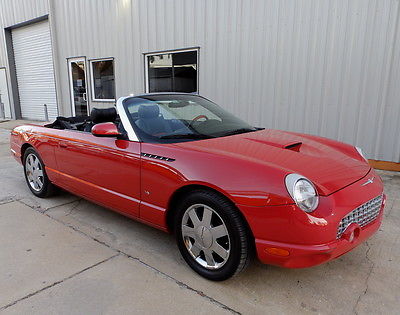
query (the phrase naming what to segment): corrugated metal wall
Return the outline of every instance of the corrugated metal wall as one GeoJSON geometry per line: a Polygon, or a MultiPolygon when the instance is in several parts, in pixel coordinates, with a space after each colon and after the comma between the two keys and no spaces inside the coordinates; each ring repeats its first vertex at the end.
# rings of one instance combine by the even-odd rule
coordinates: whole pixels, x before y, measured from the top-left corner
{"type": "MultiPolygon", "coordinates": [[[[10,69],[8,64],[6,42],[5,33],[5,29],[10,27],[48,14],[48,0],[33,0],[29,1],[23,0],[0,0],[0,68],[4,67],[6,74],[8,86],[8,93],[12,108],[14,103],[13,91],[11,85],[10,69]]],[[[14,113],[11,116],[15,118],[14,113]]],[[[11,113],[12,111],[10,107],[11,113]]]]}
{"type": "Polygon", "coordinates": [[[0,67],[7,65],[5,43],[4,32],[4,28],[6,28],[26,21],[48,14],[48,0],[0,0],[0,25],[1,29],[0,34],[0,67]]]}
{"type": "MultiPolygon", "coordinates": [[[[69,0],[51,0],[51,12],[57,46],[56,57],[58,61],[61,112],[70,113],[70,103],[66,58],[80,56],[89,58],[115,57],[116,96],[144,92],[144,52],[200,46],[199,93],[208,97],[256,125],[315,134],[337,139],[363,147],[369,158],[400,162],[400,92],[398,86],[400,75],[400,49],[399,0],[241,0],[69,0]]],[[[91,106],[108,106],[91,102],[91,106]]]]}

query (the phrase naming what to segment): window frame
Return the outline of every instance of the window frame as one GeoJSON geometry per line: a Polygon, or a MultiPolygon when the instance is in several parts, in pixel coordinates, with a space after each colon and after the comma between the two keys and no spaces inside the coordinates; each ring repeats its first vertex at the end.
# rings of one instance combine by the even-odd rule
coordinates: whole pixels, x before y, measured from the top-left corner
{"type": "Polygon", "coordinates": [[[103,58],[89,59],[88,61],[90,65],[90,85],[91,97],[91,101],[96,102],[115,102],[117,98],[109,99],[99,99],[95,98],[95,92],[94,88],[95,88],[93,67],[95,62],[106,61],[112,61],[113,63],[114,86],[114,93],[116,93],[115,78],[115,58],[113,57],[105,57],[107,58],[103,58]]]}
{"type": "MultiPolygon", "coordinates": [[[[143,53],[144,59],[144,78],[145,82],[144,83],[144,87],[145,93],[152,93],[150,92],[149,91],[149,77],[148,73],[149,69],[148,61],[148,57],[156,55],[173,54],[175,53],[188,52],[196,51],[196,67],[197,65],[196,73],[197,79],[196,77],[197,83],[196,90],[195,92],[191,92],[191,94],[194,94],[199,95],[199,65],[200,47],[189,47],[191,48],[176,49],[170,50],[158,51],[143,53]]],[[[171,93],[175,93],[173,92],[171,91],[171,93]]]]}
{"type": "Polygon", "coordinates": [[[86,56],[76,56],[74,57],[70,57],[66,58],[67,64],[68,81],[69,94],[71,109],[72,116],[76,116],[76,112],[75,105],[73,89],[72,73],[71,64],[73,62],[82,61],[84,62],[85,72],[85,78],[86,84],[85,82],[86,93],[87,113],[90,114],[90,104],[89,100],[88,95],[92,93],[89,87],[88,74],[89,69],[88,68],[88,61],[89,61],[86,56]]]}

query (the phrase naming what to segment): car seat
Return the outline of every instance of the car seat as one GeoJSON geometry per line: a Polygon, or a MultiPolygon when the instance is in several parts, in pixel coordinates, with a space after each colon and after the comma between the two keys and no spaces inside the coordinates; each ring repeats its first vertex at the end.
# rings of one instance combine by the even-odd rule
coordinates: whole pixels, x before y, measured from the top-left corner
{"type": "Polygon", "coordinates": [[[138,112],[138,118],[135,123],[137,127],[146,133],[155,136],[170,133],[172,132],[172,129],[162,115],[160,115],[160,110],[158,105],[140,105],[138,112]]]}
{"type": "Polygon", "coordinates": [[[110,107],[112,108],[107,108],[103,109],[95,108],[92,109],[90,115],[90,122],[88,122],[85,126],[84,131],[87,132],[91,132],[91,130],[94,125],[98,123],[109,122],[116,122],[117,116],[117,112],[115,107],[110,107]]]}

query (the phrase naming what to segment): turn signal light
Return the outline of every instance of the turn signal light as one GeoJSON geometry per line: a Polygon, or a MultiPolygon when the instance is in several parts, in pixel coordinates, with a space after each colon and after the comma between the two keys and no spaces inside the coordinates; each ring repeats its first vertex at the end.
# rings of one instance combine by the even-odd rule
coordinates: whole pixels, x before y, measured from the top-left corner
{"type": "Polygon", "coordinates": [[[287,250],[279,248],[272,247],[270,248],[266,248],[265,251],[270,254],[280,256],[285,256],[283,257],[289,256],[290,253],[287,250]]]}

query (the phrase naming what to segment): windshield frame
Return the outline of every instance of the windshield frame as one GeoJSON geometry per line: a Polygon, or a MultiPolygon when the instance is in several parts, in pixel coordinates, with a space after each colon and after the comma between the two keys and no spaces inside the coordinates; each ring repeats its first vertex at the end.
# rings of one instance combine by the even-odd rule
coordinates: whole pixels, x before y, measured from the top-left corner
{"type": "MultiPolygon", "coordinates": [[[[199,141],[203,140],[223,137],[233,135],[238,133],[226,134],[228,135],[213,136],[201,138],[174,138],[176,137],[169,138],[165,138],[152,136],[147,134],[142,130],[136,126],[135,121],[130,113],[128,109],[128,101],[136,98],[141,99],[150,97],[155,96],[175,96],[173,95],[180,96],[178,95],[189,96],[195,98],[200,98],[214,105],[219,108],[224,112],[232,116],[239,121],[241,121],[246,124],[253,129],[248,131],[248,132],[260,130],[265,128],[259,128],[252,126],[224,109],[217,104],[213,102],[205,97],[198,94],[191,93],[175,92],[159,92],[157,93],[147,93],[131,96],[123,97],[118,100],[117,105],[118,112],[120,113],[121,120],[128,135],[129,140],[147,143],[175,143],[193,141],[199,141]]],[[[198,104],[206,109],[208,108],[200,104],[198,104]]],[[[198,133],[199,136],[204,134],[198,133]]],[[[154,100],[148,100],[156,102],[158,102],[154,100]]],[[[194,135],[197,133],[193,133],[194,135]]]]}

